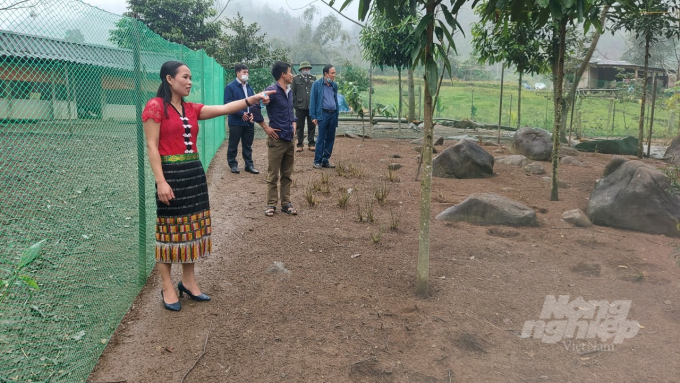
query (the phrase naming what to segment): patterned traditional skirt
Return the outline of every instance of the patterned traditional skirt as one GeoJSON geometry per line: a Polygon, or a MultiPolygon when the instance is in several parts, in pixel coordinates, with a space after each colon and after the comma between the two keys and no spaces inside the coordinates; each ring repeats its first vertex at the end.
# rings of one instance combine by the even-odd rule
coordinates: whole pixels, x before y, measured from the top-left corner
{"type": "Polygon", "coordinates": [[[156,229],[156,249],[155,253],[156,261],[162,263],[192,263],[210,254],[212,248],[211,235],[211,224],[208,191],[205,173],[197,154],[161,156],[163,173],[166,180],[172,189],[175,198],[170,201],[170,206],[160,202],[156,193],[157,214],[156,229]]]}

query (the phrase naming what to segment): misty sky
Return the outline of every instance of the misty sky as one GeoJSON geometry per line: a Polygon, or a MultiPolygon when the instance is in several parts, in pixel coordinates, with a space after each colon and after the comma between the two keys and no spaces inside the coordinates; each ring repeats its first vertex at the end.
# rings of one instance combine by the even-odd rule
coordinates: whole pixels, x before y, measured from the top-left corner
{"type": "MultiPolygon", "coordinates": [[[[325,4],[320,1],[308,0],[254,0],[255,3],[261,4],[268,3],[270,8],[275,9],[282,8],[287,11],[292,15],[296,16],[302,14],[306,6],[312,4],[316,5],[322,15],[332,12],[325,4]]],[[[126,0],[81,0],[84,2],[92,5],[104,10],[120,15],[126,11],[126,0]]],[[[359,0],[355,0],[342,14],[356,20],[359,0]]],[[[229,0],[217,0],[216,7],[220,12],[224,4],[229,0]]],[[[338,10],[344,0],[337,0],[335,7],[338,10]]],[[[340,18],[343,24],[348,23],[345,19],[340,18]]],[[[266,21],[259,23],[266,26],[266,21]]],[[[229,13],[228,5],[225,13],[229,13]]]]}

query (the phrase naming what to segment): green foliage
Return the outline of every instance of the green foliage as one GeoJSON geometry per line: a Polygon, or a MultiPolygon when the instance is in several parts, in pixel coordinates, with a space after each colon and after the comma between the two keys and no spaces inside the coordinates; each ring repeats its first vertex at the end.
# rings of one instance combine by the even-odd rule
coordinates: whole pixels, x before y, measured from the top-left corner
{"type": "Polygon", "coordinates": [[[317,20],[317,16],[320,12],[316,6],[312,5],[305,9],[304,13],[300,18],[300,28],[295,38],[295,43],[290,49],[293,61],[298,63],[302,61],[308,61],[312,63],[332,63],[332,59],[339,56],[343,57],[343,51],[353,42],[348,32],[343,30],[342,23],[333,12],[317,20]]]}
{"type": "MultiPolygon", "coordinates": [[[[361,93],[368,91],[370,84],[370,79],[367,71],[363,68],[354,65],[348,61],[343,64],[344,68],[340,71],[338,71],[337,79],[336,79],[339,84],[343,84],[352,83],[357,89],[361,93]]],[[[340,92],[344,95],[346,93],[340,92]]]]}
{"type": "Polygon", "coordinates": [[[350,82],[344,82],[341,88],[340,93],[344,95],[346,102],[347,100],[348,105],[357,115],[363,119],[364,115],[362,98],[361,97],[359,88],[354,83],[350,82]]]}
{"type": "Polygon", "coordinates": [[[35,260],[39,258],[44,240],[29,247],[22,255],[18,263],[13,270],[9,270],[9,275],[4,279],[0,279],[0,302],[5,299],[9,291],[16,281],[20,280],[28,287],[34,289],[39,290],[39,286],[35,280],[29,276],[23,273],[24,269],[32,264],[35,260]]]}
{"type": "Polygon", "coordinates": [[[642,42],[644,44],[644,39],[649,38],[650,42],[654,43],[658,42],[660,37],[670,38],[680,36],[680,29],[677,24],[678,20],[674,15],[680,6],[678,0],[625,0],[627,1],[618,2],[612,7],[614,11],[612,15],[614,23],[612,30],[624,29],[630,32],[637,38],[644,38],[642,42]]]}
{"type": "MultiPolygon", "coordinates": [[[[229,33],[222,34],[214,43],[209,52],[220,64],[227,68],[233,68],[236,63],[243,63],[253,68],[265,68],[269,69],[273,63],[278,60],[286,62],[289,62],[286,51],[281,49],[273,49],[270,43],[266,42],[266,33],[259,35],[260,31],[260,26],[256,23],[245,25],[242,15],[238,14],[232,19],[227,20],[224,24],[229,33]]],[[[270,74],[270,79],[269,83],[273,83],[273,79],[270,74]]]]}
{"type": "Polygon", "coordinates": [[[666,190],[666,192],[672,195],[680,194],[680,168],[674,165],[670,165],[662,169],[663,173],[667,176],[670,182],[669,186],[666,190]]]}
{"type": "Polygon", "coordinates": [[[399,15],[400,22],[396,25],[392,25],[392,22],[385,13],[380,11],[374,7],[371,20],[367,26],[361,30],[360,40],[363,50],[363,58],[367,61],[371,62],[382,69],[386,66],[394,68],[400,71],[411,66],[412,59],[411,53],[415,46],[417,41],[413,33],[416,25],[419,21],[417,17],[411,14],[408,8],[402,7],[396,10],[399,15]]]}
{"type": "Polygon", "coordinates": [[[80,29],[68,29],[70,30],[66,30],[64,38],[65,41],[75,43],[85,43],[85,38],[80,29]]]}
{"type": "MultiPolygon", "coordinates": [[[[127,0],[129,11],[123,15],[140,20],[153,32],[170,41],[184,45],[194,50],[205,49],[209,48],[212,42],[220,36],[220,23],[216,21],[207,21],[206,19],[216,17],[216,11],[212,0],[127,0]]],[[[132,29],[132,20],[122,18],[117,25],[117,29],[111,31],[110,40],[123,48],[131,48],[134,44],[132,29]]],[[[150,36],[147,34],[142,37],[142,46],[151,41],[150,36]]]]}

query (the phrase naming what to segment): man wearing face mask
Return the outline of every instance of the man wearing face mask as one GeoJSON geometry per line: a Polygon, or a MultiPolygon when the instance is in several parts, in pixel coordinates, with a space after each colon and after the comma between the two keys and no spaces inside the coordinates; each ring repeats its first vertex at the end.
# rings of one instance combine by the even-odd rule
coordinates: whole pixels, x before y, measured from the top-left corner
{"type": "MultiPolygon", "coordinates": [[[[250,110],[250,106],[244,109],[228,116],[228,127],[229,125],[227,160],[232,173],[240,173],[238,166],[238,162],[236,158],[238,153],[238,143],[242,142],[242,154],[245,165],[245,171],[254,174],[259,174],[258,170],[254,168],[254,164],[252,158],[252,146],[254,138],[254,130],[253,115],[250,110]]],[[[236,79],[225,87],[224,94],[224,100],[225,104],[230,102],[244,99],[255,94],[252,89],[248,84],[249,71],[247,66],[239,63],[235,65],[236,79]]]]}
{"type": "Polygon", "coordinates": [[[313,167],[316,169],[327,168],[333,168],[336,166],[331,164],[329,160],[332,153],[338,121],[338,117],[337,84],[334,82],[336,74],[336,69],[330,64],[323,67],[323,78],[316,80],[312,86],[310,100],[310,114],[313,122],[318,128],[318,136],[313,167]]]}
{"type": "Polygon", "coordinates": [[[302,152],[304,147],[305,127],[305,121],[307,125],[308,132],[307,136],[308,140],[308,148],[311,152],[315,150],[315,133],[316,127],[313,123],[309,111],[310,95],[312,84],[316,81],[316,77],[311,74],[311,64],[304,60],[300,65],[298,69],[300,73],[294,77],[292,86],[294,107],[298,123],[297,132],[297,145],[296,152],[302,152]]]}

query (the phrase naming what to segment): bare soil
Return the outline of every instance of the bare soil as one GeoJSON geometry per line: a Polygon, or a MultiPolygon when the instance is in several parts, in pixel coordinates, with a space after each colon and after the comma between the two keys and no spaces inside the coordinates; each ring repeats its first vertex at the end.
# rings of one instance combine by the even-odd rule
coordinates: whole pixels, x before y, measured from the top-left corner
{"type": "MultiPolygon", "coordinates": [[[[300,214],[292,217],[278,211],[273,218],[264,217],[266,145],[260,138],[254,144],[255,161],[262,174],[231,174],[226,164],[226,151],[223,145],[208,173],[214,229],[214,255],[197,265],[197,276],[203,290],[214,298],[207,304],[183,299],[180,313],[165,311],[161,304],[159,275],[154,273],[119,326],[88,381],[95,382],[182,382],[204,382],[680,382],[680,273],[679,239],[602,227],[576,228],[559,218],[564,211],[579,208],[585,210],[591,190],[612,156],[582,153],[579,157],[586,167],[560,166],[560,178],[569,186],[560,190],[560,201],[550,203],[549,162],[544,175],[526,175],[522,168],[497,164],[494,177],[476,180],[434,179],[432,191],[429,300],[414,297],[418,248],[420,182],[414,180],[418,154],[406,140],[388,139],[361,140],[338,137],[333,156],[333,162],[355,168],[354,175],[328,171],[330,193],[313,192],[318,204],[310,208],[304,197],[306,186],[321,185],[322,171],[312,169],[313,153],[307,150],[297,156],[292,199],[300,214]],[[632,300],[627,320],[640,322],[638,334],[618,345],[600,338],[543,343],[540,339],[520,337],[525,321],[538,320],[547,295],[570,295],[569,300],[632,300]],[[495,192],[534,208],[541,227],[527,228],[477,226],[465,223],[448,223],[433,219],[438,213],[477,192],[495,192]],[[373,202],[374,222],[358,222],[357,212],[382,184],[391,190],[384,205],[373,202]],[[338,207],[339,188],[352,188],[352,195],[345,209],[338,207]],[[386,180],[388,163],[403,164],[394,183],[386,180]],[[265,273],[275,261],[283,262],[290,273],[265,273]]],[[[508,155],[495,153],[496,147],[485,147],[494,156],[508,155]]],[[[178,267],[174,271],[175,282],[181,280],[178,267]]],[[[661,166],[658,160],[644,160],[661,166]]]]}

